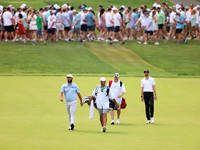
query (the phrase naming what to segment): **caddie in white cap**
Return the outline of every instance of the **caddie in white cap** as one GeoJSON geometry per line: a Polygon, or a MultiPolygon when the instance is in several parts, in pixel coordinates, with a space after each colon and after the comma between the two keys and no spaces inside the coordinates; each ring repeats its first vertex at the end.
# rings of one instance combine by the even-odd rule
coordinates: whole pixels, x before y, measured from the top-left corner
{"type": "MultiPolygon", "coordinates": [[[[120,124],[120,120],[119,117],[120,119],[121,110],[120,106],[121,106],[122,97],[126,92],[126,90],[123,82],[119,80],[119,73],[115,73],[114,75],[114,79],[109,81],[107,86],[109,86],[110,90],[114,95],[115,98],[119,106],[119,108],[117,110],[117,118],[116,123],[119,124],[120,124]]],[[[115,124],[114,117],[114,110],[110,112],[111,116],[112,122],[111,120],[111,125],[114,125],[115,124]]]]}
{"type": "Polygon", "coordinates": [[[61,88],[60,97],[60,101],[63,102],[63,92],[65,96],[65,98],[66,108],[68,113],[69,121],[70,126],[69,127],[68,129],[70,130],[74,130],[75,118],[75,113],[77,106],[77,98],[76,94],[77,94],[80,100],[80,104],[81,106],[83,105],[82,100],[81,94],[80,93],[79,88],[76,84],[72,82],[73,80],[73,76],[72,74],[68,74],[67,77],[67,83],[63,84],[61,88]]]}
{"type": "Polygon", "coordinates": [[[92,94],[88,103],[90,106],[91,99],[92,101],[94,97],[96,97],[96,101],[97,109],[99,112],[100,117],[100,121],[102,128],[101,127],[101,132],[106,132],[107,115],[107,114],[109,107],[109,98],[115,102],[117,108],[120,106],[118,105],[116,100],[115,100],[114,96],[110,90],[108,86],[106,86],[106,78],[102,77],[101,76],[100,81],[101,85],[97,85],[92,94]]]}

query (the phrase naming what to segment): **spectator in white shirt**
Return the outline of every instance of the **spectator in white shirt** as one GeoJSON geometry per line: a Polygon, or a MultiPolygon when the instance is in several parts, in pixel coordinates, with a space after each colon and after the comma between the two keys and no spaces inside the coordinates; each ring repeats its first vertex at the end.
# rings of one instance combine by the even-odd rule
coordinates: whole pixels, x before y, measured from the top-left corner
{"type": "Polygon", "coordinates": [[[53,43],[55,41],[55,37],[56,23],[56,16],[54,14],[52,10],[50,10],[50,16],[48,18],[48,28],[47,32],[48,36],[50,36],[52,40],[53,43]]]}
{"type": "Polygon", "coordinates": [[[4,26],[5,30],[5,35],[4,35],[5,37],[5,41],[8,41],[8,37],[9,35],[9,40],[10,40],[14,37],[13,30],[13,24],[12,26],[13,18],[11,11],[10,13],[10,8],[8,7],[6,12],[4,12],[3,17],[4,26]]]}
{"type": "Polygon", "coordinates": [[[122,19],[120,14],[117,12],[117,8],[115,7],[113,8],[114,18],[114,31],[112,39],[110,43],[108,44],[111,45],[112,45],[114,38],[115,40],[115,35],[118,35],[122,41],[122,44],[125,44],[123,37],[121,33],[120,29],[122,29],[122,27],[123,19],[122,19]]]}
{"type": "Polygon", "coordinates": [[[173,10],[171,14],[170,15],[170,32],[168,34],[167,40],[169,40],[172,34],[172,37],[174,37],[176,29],[176,24],[174,20],[176,19],[176,10],[174,7],[173,10]]]}
{"type": "Polygon", "coordinates": [[[185,28],[185,39],[187,37],[189,30],[190,32],[190,36],[191,34],[192,39],[194,39],[193,34],[193,32],[191,26],[191,11],[190,13],[189,8],[190,7],[186,6],[186,15],[185,28]]]}
{"type": "Polygon", "coordinates": [[[105,16],[106,22],[107,34],[107,38],[109,38],[105,41],[107,42],[111,41],[111,37],[113,33],[114,28],[113,25],[113,15],[111,13],[111,8],[108,8],[107,12],[105,16]]]}
{"type": "Polygon", "coordinates": [[[155,0],[157,1],[153,4],[153,7],[157,7],[158,4],[159,6],[159,0],[155,0]]]}

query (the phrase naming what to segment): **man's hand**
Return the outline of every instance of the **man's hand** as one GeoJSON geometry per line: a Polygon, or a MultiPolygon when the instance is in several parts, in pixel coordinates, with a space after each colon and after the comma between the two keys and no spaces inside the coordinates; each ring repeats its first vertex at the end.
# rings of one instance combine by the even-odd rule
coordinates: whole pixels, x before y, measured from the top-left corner
{"type": "Polygon", "coordinates": [[[119,108],[119,104],[117,102],[116,107],[117,108],[119,108]]]}
{"type": "Polygon", "coordinates": [[[63,102],[63,98],[60,98],[60,101],[63,102]]]}
{"type": "Polygon", "coordinates": [[[88,105],[90,106],[91,102],[92,101],[88,101],[88,105]]]}
{"type": "Polygon", "coordinates": [[[82,100],[80,103],[81,106],[83,106],[82,100]]]}
{"type": "Polygon", "coordinates": [[[155,94],[154,99],[157,100],[157,96],[155,94]]]}
{"type": "Polygon", "coordinates": [[[142,103],[144,100],[144,98],[142,96],[141,99],[142,103]]]}
{"type": "Polygon", "coordinates": [[[122,95],[118,95],[118,98],[122,97],[122,95]]]}

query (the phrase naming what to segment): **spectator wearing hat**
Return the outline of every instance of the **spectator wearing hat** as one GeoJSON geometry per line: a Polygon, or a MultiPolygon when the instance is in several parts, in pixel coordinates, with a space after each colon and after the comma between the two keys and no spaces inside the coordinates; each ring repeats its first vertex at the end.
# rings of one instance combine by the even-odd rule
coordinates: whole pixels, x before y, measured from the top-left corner
{"type": "Polygon", "coordinates": [[[89,12],[85,17],[87,21],[87,27],[89,31],[89,35],[88,33],[87,37],[90,41],[91,40],[92,40],[91,36],[93,35],[91,34],[95,34],[95,20],[96,20],[95,16],[92,12],[92,8],[91,7],[87,10],[89,10],[89,12]]]}
{"type": "Polygon", "coordinates": [[[77,38],[80,38],[80,31],[81,27],[80,22],[80,16],[81,15],[77,14],[76,10],[73,10],[73,15],[72,30],[70,40],[73,36],[73,34],[76,34],[77,38]]]}
{"type": "Polygon", "coordinates": [[[100,80],[100,85],[97,85],[92,94],[92,95],[89,100],[88,104],[90,105],[91,101],[95,96],[96,98],[97,110],[99,111],[101,127],[101,132],[106,132],[107,116],[108,111],[109,107],[109,98],[113,100],[115,102],[117,109],[119,106],[113,94],[109,88],[110,87],[106,86],[106,79],[103,77],[101,77],[100,80]]]}
{"type": "MultiPolygon", "coordinates": [[[[116,100],[119,106],[117,110],[117,118],[116,123],[119,124],[120,124],[120,119],[121,109],[120,105],[121,106],[122,97],[126,92],[126,90],[123,82],[119,80],[119,74],[117,73],[114,74],[114,79],[109,81],[108,85],[106,86],[109,86],[111,92],[113,93],[116,100]]],[[[114,110],[109,114],[111,114],[111,118],[112,120],[111,124],[113,125],[115,124],[114,117],[114,110]]]]}
{"type": "Polygon", "coordinates": [[[179,10],[177,10],[177,16],[175,20],[176,24],[176,33],[178,36],[178,43],[179,45],[181,41],[181,37],[183,39],[183,43],[186,43],[186,40],[188,39],[184,38],[185,37],[181,34],[184,28],[184,24],[185,20],[183,15],[181,15],[179,10]]]}
{"type": "Polygon", "coordinates": [[[62,10],[61,19],[64,26],[65,33],[66,39],[67,41],[71,41],[67,39],[71,38],[70,37],[71,31],[70,33],[71,29],[71,24],[68,12],[69,9],[67,8],[63,8],[62,10]]]}
{"type": "Polygon", "coordinates": [[[80,100],[80,104],[81,106],[83,105],[82,100],[81,93],[80,95],[79,87],[74,83],[73,82],[73,76],[70,74],[68,74],[67,77],[67,83],[63,84],[61,88],[60,95],[60,101],[63,102],[63,93],[65,96],[65,100],[66,108],[68,113],[69,123],[70,124],[68,130],[74,130],[75,118],[75,114],[77,106],[77,96],[78,96],[80,100]]]}
{"type": "Polygon", "coordinates": [[[170,24],[170,30],[168,34],[167,40],[171,39],[170,38],[170,37],[174,37],[176,29],[176,21],[175,23],[176,15],[176,10],[174,7],[173,10],[171,14],[170,15],[170,22],[169,20],[170,24]]]}
{"type": "Polygon", "coordinates": [[[125,44],[123,37],[121,33],[120,29],[122,29],[122,26],[123,20],[121,16],[117,11],[117,10],[116,6],[114,9],[113,7],[114,17],[114,31],[112,39],[110,43],[109,44],[109,45],[113,45],[112,44],[114,40],[116,35],[119,36],[122,41],[122,44],[125,44]]]}
{"type": "Polygon", "coordinates": [[[157,19],[158,27],[158,38],[161,38],[162,34],[163,33],[167,38],[167,34],[165,30],[164,29],[165,19],[165,15],[163,11],[161,10],[161,6],[159,5],[157,5],[157,9],[158,15],[157,13],[158,21],[157,19]]]}
{"type": "Polygon", "coordinates": [[[66,40],[64,28],[62,15],[63,12],[62,12],[60,7],[57,7],[60,9],[57,10],[56,19],[56,41],[60,40],[59,39],[59,32],[61,32],[61,38],[65,40],[66,40]]]}
{"type": "Polygon", "coordinates": [[[144,73],[145,77],[141,80],[141,99],[142,103],[144,100],[145,104],[146,116],[147,120],[146,124],[153,123],[154,123],[154,99],[157,100],[157,96],[156,91],[155,82],[154,78],[150,77],[149,74],[149,70],[145,70],[144,73]]]}

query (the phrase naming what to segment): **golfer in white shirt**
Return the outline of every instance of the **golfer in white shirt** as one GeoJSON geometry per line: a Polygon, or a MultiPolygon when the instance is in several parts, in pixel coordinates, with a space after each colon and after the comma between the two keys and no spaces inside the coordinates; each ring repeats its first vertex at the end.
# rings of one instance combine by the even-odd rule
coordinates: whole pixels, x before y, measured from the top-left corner
{"type": "MultiPolygon", "coordinates": [[[[119,75],[120,74],[116,73],[114,75],[114,80],[109,81],[108,86],[110,87],[110,91],[114,94],[116,100],[119,106],[119,108],[117,110],[117,119],[116,123],[119,124],[120,124],[120,120],[119,117],[120,119],[121,110],[120,106],[121,106],[122,97],[125,93],[126,92],[125,87],[123,82],[119,80],[119,75]]],[[[115,124],[114,119],[114,109],[111,113],[111,116],[112,120],[111,125],[114,125],[115,124]]]]}
{"type": "Polygon", "coordinates": [[[88,103],[90,105],[91,100],[95,97],[96,97],[97,110],[99,111],[100,119],[101,127],[102,125],[101,132],[106,132],[107,115],[107,114],[109,107],[109,98],[113,100],[115,102],[117,109],[119,106],[117,102],[114,97],[113,93],[110,91],[108,86],[106,86],[106,80],[103,76],[101,79],[100,77],[100,81],[101,85],[97,85],[95,89],[92,94],[92,95],[88,103]]]}
{"type": "Polygon", "coordinates": [[[154,117],[153,119],[154,111],[154,99],[157,100],[155,84],[155,82],[154,78],[150,77],[149,74],[149,70],[145,70],[144,72],[145,76],[146,77],[141,80],[141,99],[142,103],[143,101],[145,102],[146,112],[147,121],[146,124],[153,123],[154,123],[154,117]],[[150,120],[151,118],[151,122],[150,120]]]}

